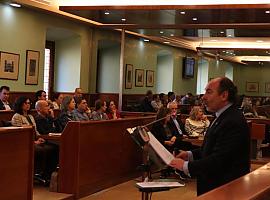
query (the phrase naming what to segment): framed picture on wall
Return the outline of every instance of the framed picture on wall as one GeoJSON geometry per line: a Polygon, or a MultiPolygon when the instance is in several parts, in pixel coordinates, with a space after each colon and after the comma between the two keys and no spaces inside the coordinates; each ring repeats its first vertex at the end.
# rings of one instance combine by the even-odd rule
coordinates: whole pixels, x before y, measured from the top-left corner
{"type": "Polygon", "coordinates": [[[146,70],[146,86],[149,87],[153,87],[154,85],[154,71],[150,70],[146,70]]]}
{"type": "Polygon", "coordinates": [[[259,83],[257,82],[246,82],[246,92],[259,92],[259,83]]]}
{"type": "Polygon", "coordinates": [[[266,82],[265,85],[265,93],[270,93],[270,82],[266,82]]]}
{"type": "Polygon", "coordinates": [[[20,56],[21,55],[12,53],[4,52],[0,52],[0,78],[5,79],[18,80],[19,66],[19,62],[20,56]]]}
{"type": "Polygon", "coordinates": [[[25,80],[25,84],[28,85],[37,85],[38,83],[39,65],[39,51],[27,50],[26,53],[26,63],[25,80]]]}
{"type": "Polygon", "coordinates": [[[135,74],[135,86],[139,87],[143,87],[144,83],[144,70],[142,69],[136,69],[135,74]]]}
{"type": "Polygon", "coordinates": [[[125,79],[125,88],[127,89],[131,89],[132,87],[133,73],[132,74],[133,70],[133,65],[129,64],[126,64],[125,79]]]}

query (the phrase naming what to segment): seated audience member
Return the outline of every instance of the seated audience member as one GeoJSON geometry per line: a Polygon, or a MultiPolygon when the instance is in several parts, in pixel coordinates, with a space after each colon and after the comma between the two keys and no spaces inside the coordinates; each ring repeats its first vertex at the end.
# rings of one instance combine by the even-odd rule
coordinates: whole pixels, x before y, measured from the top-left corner
{"type": "Polygon", "coordinates": [[[188,104],[193,105],[194,103],[194,101],[192,93],[187,93],[181,100],[181,104],[188,104]]]}
{"type": "Polygon", "coordinates": [[[192,147],[191,143],[183,141],[182,140],[183,136],[186,135],[185,128],[185,127],[182,121],[181,120],[180,114],[181,113],[177,114],[177,109],[178,107],[176,102],[171,102],[166,106],[171,110],[171,114],[170,119],[167,124],[173,136],[174,135],[176,138],[176,146],[183,150],[188,150],[192,149],[192,147]]]}
{"type": "Polygon", "coordinates": [[[91,119],[91,112],[87,104],[87,101],[82,97],[77,99],[77,107],[74,111],[75,119],[77,121],[87,121],[91,119]]]}
{"type": "Polygon", "coordinates": [[[179,107],[181,104],[181,96],[180,95],[176,95],[175,100],[174,100],[177,104],[179,107]]]}
{"type": "Polygon", "coordinates": [[[107,108],[106,103],[105,101],[102,101],[99,99],[95,101],[95,111],[92,112],[92,116],[93,120],[107,120],[109,119],[106,113],[105,113],[107,108]]]}
{"type": "Polygon", "coordinates": [[[158,112],[156,118],[156,120],[161,120],[153,124],[151,131],[158,141],[165,146],[168,150],[172,152],[174,148],[176,137],[171,132],[167,125],[168,121],[169,123],[171,110],[167,108],[163,107],[161,107],[158,112]]]}
{"type": "Polygon", "coordinates": [[[83,97],[82,89],[80,88],[76,88],[74,94],[74,96],[73,97],[76,105],[75,106],[77,105],[77,101],[78,99],[83,97]]]}
{"type": "MultiPolygon", "coordinates": [[[[30,106],[31,104],[30,99],[24,96],[21,96],[16,100],[14,108],[15,113],[13,116],[11,121],[13,126],[19,126],[17,127],[26,126],[34,126],[36,129],[36,124],[34,118],[30,113],[29,115],[30,106]]],[[[38,131],[37,134],[39,135],[38,131]]]]}
{"type": "Polygon", "coordinates": [[[152,107],[151,103],[153,96],[153,94],[151,90],[148,90],[145,97],[144,98],[141,103],[140,107],[140,111],[143,112],[155,112],[154,108],[152,107]]]}
{"type": "Polygon", "coordinates": [[[159,100],[160,98],[161,104],[165,107],[167,107],[168,101],[167,97],[164,93],[160,93],[159,96],[159,100]]]}
{"type": "Polygon", "coordinates": [[[170,93],[169,91],[167,97],[168,95],[168,102],[171,102],[175,100],[175,96],[174,92],[171,91],[170,93]]]}
{"type": "Polygon", "coordinates": [[[61,106],[61,112],[58,118],[58,122],[61,130],[59,131],[61,132],[63,131],[65,127],[68,122],[69,121],[73,121],[77,120],[75,118],[74,112],[75,106],[75,102],[72,96],[65,96],[63,99],[61,106]]]}
{"type": "Polygon", "coordinates": [[[0,89],[0,110],[11,110],[12,108],[8,101],[9,97],[10,88],[7,86],[1,86],[0,89]]]}
{"type": "Polygon", "coordinates": [[[189,135],[195,136],[204,135],[206,131],[209,126],[210,123],[206,116],[205,114],[204,116],[203,110],[198,106],[194,106],[191,111],[189,116],[190,117],[186,119],[185,126],[186,133],[189,135]]]}
{"type": "Polygon", "coordinates": [[[63,99],[63,95],[60,93],[54,93],[53,98],[53,102],[52,102],[55,110],[56,109],[60,109],[61,107],[61,106],[63,99]]]}
{"type": "Polygon", "coordinates": [[[54,114],[53,109],[50,108],[48,102],[44,100],[40,100],[36,102],[36,106],[35,107],[37,111],[38,114],[35,117],[35,119],[37,130],[41,135],[45,134],[52,133],[60,132],[59,127],[55,119],[54,118],[54,114]]]}
{"type": "Polygon", "coordinates": [[[12,125],[15,126],[19,127],[26,126],[33,126],[35,130],[36,135],[35,136],[36,140],[34,142],[34,146],[35,156],[34,160],[35,168],[35,173],[37,173],[41,174],[42,178],[43,178],[48,181],[50,178],[51,174],[56,168],[56,166],[58,161],[57,154],[58,156],[57,149],[56,147],[55,149],[55,145],[49,144],[42,138],[38,138],[36,137],[40,134],[39,133],[36,128],[36,124],[33,116],[28,113],[30,109],[30,103],[31,105],[30,99],[24,96],[21,96],[16,100],[14,108],[15,113],[12,118],[12,125]]]}
{"type": "Polygon", "coordinates": [[[119,111],[118,111],[114,102],[115,101],[110,101],[109,103],[109,107],[107,109],[106,113],[109,119],[117,119],[121,118],[119,111]]]}
{"type": "Polygon", "coordinates": [[[46,100],[46,92],[43,90],[38,90],[35,94],[35,98],[33,104],[31,106],[32,109],[35,109],[35,105],[38,100],[46,100]]]}
{"type": "Polygon", "coordinates": [[[151,102],[152,107],[153,107],[156,112],[162,107],[162,104],[159,98],[159,95],[155,94],[154,96],[153,94],[153,100],[151,102]]]}
{"type": "Polygon", "coordinates": [[[250,98],[248,97],[243,97],[242,103],[241,104],[241,108],[244,114],[252,111],[252,102],[250,98]]]}
{"type": "Polygon", "coordinates": [[[178,135],[182,137],[185,133],[184,125],[181,120],[180,116],[180,112],[178,115],[177,112],[178,106],[176,102],[169,102],[167,106],[171,111],[170,122],[169,120],[168,125],[171,131],[174,135],[178,135]]]}

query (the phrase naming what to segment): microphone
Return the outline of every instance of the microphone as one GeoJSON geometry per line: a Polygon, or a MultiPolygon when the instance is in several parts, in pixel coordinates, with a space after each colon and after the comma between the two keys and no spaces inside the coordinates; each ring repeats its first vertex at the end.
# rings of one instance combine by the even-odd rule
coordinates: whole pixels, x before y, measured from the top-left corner
{"type": "MultiPolygon", "coordinates": [[[[168,115],[164,117],[153,121],[149,123],[142,126],[141,127],[145,128],[146,127],[156,123],[157,122],[161,121],[168,117],[169,116],[170,116],[172,115],[168,115]]],[[[176,116],[180,116],[181,114],[182,113],[178,113],[177,115],[176,113],[176,116]]]]}
{"type": "MultiPolygon", "coordinates": [[[[147,124],[140,126],[139,126],[132,128],[128,128],[127,130],[130,134],[134,140],[138,145],[142,147],[151,140],[147,132],[146,128],[151,125],[163,120],[169,116],[171,116],[170,114],[164,117],[153,121],[147,124]]],[[[175,115],[178,116],[182,115],[179,113],[175,115]]]]}

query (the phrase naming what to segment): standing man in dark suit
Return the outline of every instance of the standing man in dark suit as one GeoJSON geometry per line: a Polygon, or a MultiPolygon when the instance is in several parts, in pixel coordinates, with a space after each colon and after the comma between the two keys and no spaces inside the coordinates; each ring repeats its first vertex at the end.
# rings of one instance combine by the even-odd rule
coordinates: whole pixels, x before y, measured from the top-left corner
{"type": "Polygon", "coordinates": [[[8,101],[9,97],[10,88],[7,86],[1,86],[0,89],[0,110],[11,110],[12,108],[8,101]]]}
{"type": "Polygon", "coordinates": [[[204,142],[201,148],[190,151],[183,151],[178,154],[175,159],[169,165],[185,172],[186,174],[197,177],[197,195],[200,195],[220,186],[246,174],[249,173],[250,165],[249,157],[250,137],[248,127],[245,118],[239,109],[235,106],[237,94],[237,88],[230,79],[224,77],[211,80],[207,85],[205,94],[202,98],[207,110],[216,114],[216,118],[210,126],[205,136],[204,142]]]}

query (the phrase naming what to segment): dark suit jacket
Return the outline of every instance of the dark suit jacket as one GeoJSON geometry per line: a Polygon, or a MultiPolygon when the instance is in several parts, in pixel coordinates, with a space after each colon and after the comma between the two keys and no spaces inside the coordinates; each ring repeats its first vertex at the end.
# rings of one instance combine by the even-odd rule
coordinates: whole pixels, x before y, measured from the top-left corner
{"type": "Polygon", "coordinates": [[[215,120],[213,125],[208,130],[205,137],[203,145],[201,148],[192,151],[194,159],[195,160],[188,163],[188,168],[191,176],[197,176],[197,194],[200,195],[215,188],[220,186],[246,174],[249,173],[250,165],[249,155],[250,147],[250,136],[248,127],[245,119],[243,115],[235,106],[231,106],[226,110],[215,120]]]}
{"type": "Polygon", "coordinates": [[[58,125],[55,120],[51,117],[50,116],[46,117],[46,118],[38,114],[35,117],[36,126],[37,130],[40,133],[38,134],[44,135],[44,134],[60,132],[61,131],[58,125]]]}
{"type": "MultiPolygon", "coordinates": [[[[2,101],[0,99],[0,110],[6,110],[6,109],[2,101]]],[[[12,107],[9,103],[9,105],[12,110],[12,107]]]]}
{"type": "MultiPolygon", "coordinates": [[[[174,123],[172,118],[170,118],[170,120],[167,124],[172,134],[177,137],[183,137],[179,135],[177,128],[175,124],[176,123],[174,123]]],[[[183,134],[186,134],[185,130],[184,126],[185,128],[185,126],[182,122],[179,116],[177,116],[176,119],[178,123],[180,126],[180,128],[183,134]]]]}

